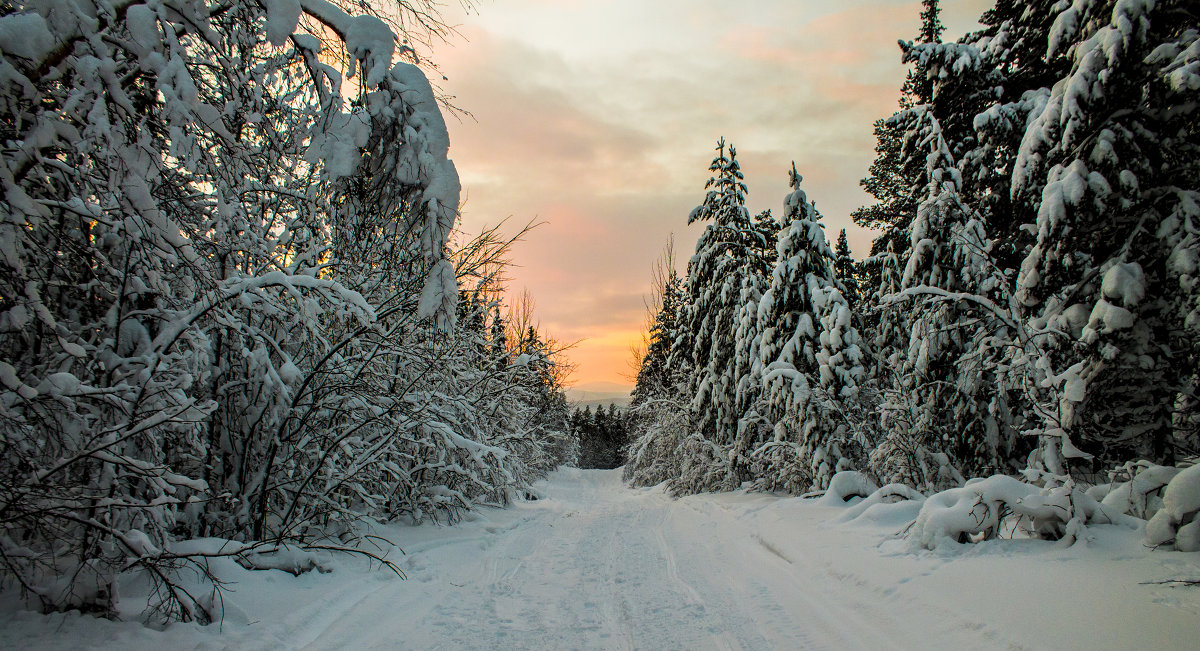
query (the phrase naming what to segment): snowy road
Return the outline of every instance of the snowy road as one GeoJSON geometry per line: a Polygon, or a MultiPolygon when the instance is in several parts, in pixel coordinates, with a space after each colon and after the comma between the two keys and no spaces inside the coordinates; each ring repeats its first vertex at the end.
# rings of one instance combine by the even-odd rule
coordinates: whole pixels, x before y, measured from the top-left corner
{"type": "Polygon", "coordinates": [[[754,494],[700,495],[673,501],[660,489],[629,489],[621,484],[619,472],[567,470],[558,471],[542,488],[544,497],[454,528],[458,538],[437,537],[408,546],[410,582],[387,581],[367,596],[342,606],[335,620],[317,622],[312,640],[288,628],[280,643],[317,649],[383,647],[459,649],[751,649],[1126,648],[1144,643],[1159,648],[1189,648],[1200,635],[1200,601],[1193,592],[1139,585],[1155,569],[1174,576],[1200,571],[1195,554],[1110,555],[1103,535],[1090,551],[1082,546],[1060,552],[1042,541],[1007,541],[946,556],[911,553],[903,541],[887,539],[913,515],[896,508],[865,524],[836,524],[839,511],[801,500],[754,494]]]}
{"type": "Polygon", "coordinates": [[[1140,648],[1191,649],[1200,637],[1200,590],[1143,583],[1200,575],[1200,554],[1149,551],[1141,543],[1141,532],[1112,526],[1090,528],[1091,542],[1064,548],[1038,540],[1001,540],[920,552],[893,535],[915,516],[914,504],[877,505],[850,522],[851,508],[750,492],[671,499],[660,489],[631,489],[621,485],[619,472],[564,469],[538,485],[543,498],[504,509],[481,509],[456,527],[392,526],[378,532],[401,544],[407,554],[399,559],[408,581],[344,557],[332,559],[337,571],[293,576],[277,571],[246,572],[231,562],[221,572],[229,582],[222,626],[174,625],[163,631],[73,614],[40,615],[17,611],[0,618],[0,648],[259,649],[1008,649],[1140,648]]]}
{"type": "Polygon", "coordinates": [[[348,611],[312,641],[313,648],[336,648],[352,637],[366,646],[410,645],[415,648],[711,648],[734,649],[795,648],[884,648],[917,644],[921,634],[843,590],[842,581],[806,559],[786,557],[727,511],[697,500],[672,501],[660,491],[632,491],[622,486],[615,472],[574,472],[578,481],[556,483],[544,500],[525,506],[525,517],[483,538],[456,541],[437,550],[445,558],[436,578],[445,589],[411,595],[402,584],[384,588],[348,611]],[[379,624],[400,617],[418,625],[389,628],[379,624]]]}

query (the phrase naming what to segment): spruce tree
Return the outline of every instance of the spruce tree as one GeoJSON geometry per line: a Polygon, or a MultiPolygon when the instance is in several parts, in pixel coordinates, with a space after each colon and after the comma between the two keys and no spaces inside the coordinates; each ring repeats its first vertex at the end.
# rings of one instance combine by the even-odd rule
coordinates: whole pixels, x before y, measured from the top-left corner
{"type": "MultiPolygon", "coordinates": [[[[869,170],[869,175],[859,183],[876,200],[874,204],[858,208],[852,214],[853,221],[861,227],[883,230],[872,244],[871,255],[880,254],[890,246],[894,253],[901,256],[908,247],[907,226],[915,216],[920,197],[924,160],[904,154],[904,125],[898,121],[902,112],[912,107],[930,102],[933,96],[933,83],[926,65],[918,61],[909,71],[901,90],[900,111],[890,118],[877,120],[874,125],[876,158],[869,170]]],[[[938,0],[923,0],[922,25],[916,43],[940,43],[944,28],[940,20],[940,8],[938,0]]]]}
{"type": "Polygon", "coordinates": [[[956,44],[912,46],[905,57],[929,68],[940,86],[932,105],[961,172],[958,193],[985,225],[992,244],[988,255],[997,270],[1020,269],[1015,278],[1007,277],[1015,304],[1008,310],[1023,322],[1028,357],[1009,367],[1026,370],[1005,381],[1033,400],[1019,411],[1041,414],[1043,422],[1029,422],[1024,428],[1043,433],[1043,444],[1035,465],[1059,475],[1069,469],[1068,461],[1091,470],[1138,456],[1168,462],[1180,452],[1196,448],[1196,431],[1175,405],[1195,405],[1195,327],[1195,288],[1193,254],[1180,252],[1197,244],[1187,225],[1195,222],[1195,202],[1187,188],[1196,188],[1195,75],[1184,54],[1195,42],[1197,8],[1181,1],[1140,5],[1110,2],[1084,4],[1022,3],[1004,0],[982,17],[985,28],[956,44]]]}
{"type": "Polygon", "coordinates": [[[689,214],[688,223],[709,222],[688,265],[687,291],[688,299],[681,319],[692,369],[688,392],[692,400],[691,427],[698,455],[677,488],[684,492],[736,485],[739,481],[724,449],[734,440],[741,415],[736,394],[750,368],[738,361],[739,341],[752,340],[753,309],[765,284],[763,273],[766,267],[763,252],[767,249],[774,222],[767,214],[753,220],[745,206],[746,189],[733,146],[727,148],[723,138],[717,145],[717,154],[709,168],[713,175],[705,185],[709,190],[703,203],[689,214]]]}
{"type": "Polygon", "coordinates": [[[860,290],[858,280],[859,273],[858,266],[852,257],[845,229],[841,229],[838,238],[834,252],[835,256],[834,265],[836,277],[842,285],[844,295],[853,310],[855,309],[860,298],[860,290]]]}
{"type": "Polygon", "coordinates": [[[670,352],[677,325],[682,300],[683,282],[674,269],[670,269],[664,286],[660,305],[650,329],[650,338],[645,355],[640,366],[632,394],[632,407],[636,408],[650,400],[668,395],[674,388],[676,374],[670,364],[670,352]]]}
{"type": "Polygon", "coordinates": [[[721,140],[717,147],[718,154],[709,168],[715,175],[705,184],[709,191],[704,202],[689,215],[688,224],[700,221],[709,223],[697,243],[696,252],[689,262],[687,284],[689,302],[683,316],[684,325],[692,333],[691,360],[694,369],[689,387],[695,408],[694,421],[697,431],[709,440],[729,442],[736,426],[734,364],[735,337],[745,292],[751,280],[751,267],[756,260],[753,252],[762,246],[755,238],[756,229],[745,206],[746,189],[736,156],[736,149],[721,140]]]}
{"type": "Polygon", "coordinates": [[[665,275],[663,279],[660,306],[651,329],[651,338],[637,378],[631,409],[631,426],[633,430],[626,457],[624,479],[637,486],[655,485],[680,476],[681,462],[681,444],[689,430],[690,398],[686,395],[690,374],[690,339],[682,319],[687,299],[684,284],[674,269],[668,248],[665,275]]]}
{"type": "Polygon", "coordinates": [[[757,464],[760,487],[797,491],[826,486],[835,471],[847,468],[862,453],[851,440],[840,413],[843,403],[856,400],[859,383],[864,379],[863,352],[852,314],[835,271],[835,255],[826,242],[820,216],[800,186],[802,178],[793,166],[790,176],[792,191],[785,200],[784,223],[779,239],[777,263],[772,273],[770,286],[759,303],[756,318],[761,337],[753,349],[754,373],[764,387],[757,409],[767,427],[743,427],[734,451],[751,456],[757,464]]]}
{"type": "Polygon", "coordinates": [[[508,367],[510,360],[507,336],[507,325],[500,313],[499,306],[495,306],[492,317],[490,336],[488,341],[489,355],[493,362],[494,367],[498,370],[502,370],[508,367]]]}
{"type": "Polygon", "coordinates": [[[912,442],[931,451],[948,454],[958,469],[976,475],[1005,469],[1018,436],[1009,426],[1008,397],[996,372],[994,357],[1001,352],[983,344],[985,338],[1010,339],[1012,335],[993,313],[978,311],[971,302],[952,298],[960,294],[993,299],[991,247],[984,224],[960,194],[962,178],[940,124],[927,105],[908,111],[911,137],[924,145],[929,185],[911,229],[911,243],[901,283],[901,299],[894,308],[904,311],[910,332],[906,355],[900,361],[900,384],[894,390],[909,393],[912,442]]]}
{"type": "MultiPolygon", "coordinates": [[[[1039,325],[1069,312],[1091,311],[1075,342],[1061,341],[1054,356],[1056,369],[1078,368],[1069,393],[1065,386],[1056,424],[1080,450],[1106,466],[1135,457],[1167,462],[1197,448],[1196,431],[1176,431],[1175,407],[1195,398],[1194,374],[1197,346],[1197,234],[1200,164],[1200,130],[1196,129],[1200,80],[1194,62],[1200,11],[1194,2],[1165,2],[1150,4],[1102,2],[1056,9],[1046,39],[1046,57],[1069,65],[1041,94],[1012,165],[1012,201],[1034,213],[1035,240],[1021,263],[1016,290],[1029,318],[1039,325]]],[[[1053,463],[1053,449],[1045,461],[1053,463]]]]}

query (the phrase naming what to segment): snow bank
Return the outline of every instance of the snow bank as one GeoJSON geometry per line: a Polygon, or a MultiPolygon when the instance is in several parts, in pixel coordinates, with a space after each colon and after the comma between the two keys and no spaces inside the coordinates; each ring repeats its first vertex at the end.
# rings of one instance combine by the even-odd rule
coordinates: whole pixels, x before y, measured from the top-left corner
{"type": "Polygon", "coordinates": [[[999,532],[1001,521],[1013,504],[1036,494],[1040,489],[1008,476],[997,475],[959,488],[951,489],[935,494],[926,500],[909,534],[911,540],[923,548],[933,549],[943,541],[968,542],[974,539],[991,539],[999,532]]]}
{"type": "Polygon", "coordinates": [[[1200,551],[1200,479],[1200,465],[1195,465],[1180,472],[1167,484],[1163,494],[1163,507],[1151,518],[1146,529],[1146,545],[1153,547],[1160,547],[1172,545],[1179,551],[1200,551]]]}

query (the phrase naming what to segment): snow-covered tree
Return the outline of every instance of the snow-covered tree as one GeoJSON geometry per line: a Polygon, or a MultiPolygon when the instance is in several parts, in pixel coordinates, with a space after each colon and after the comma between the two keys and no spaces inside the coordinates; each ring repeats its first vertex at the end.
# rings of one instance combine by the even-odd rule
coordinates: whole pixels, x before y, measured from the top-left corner
{"type": "Polygon", "coordinates": [[[635,409],[641,405],[653,400],[670,394],[678,382],[678,371],[670,365],[670,352],[683,300],[683,281],[673,268],[668,270],[662,292],[661,301],[650,328],[649,339],[645,355],[640,366],[632,394],[632,405],[635,409]]]}
{"type": "Polygon", "coordinates": [[[734,440],[741,415],[738,409],[738,388],[749,369],[747,364],[738,364],[739,334],[744,342],[752,339],[753,310],[764,287],[767,262],[763,255],[775,227],[769,213],[753,220],[745,206],[746,189],[734,149],[721,140],[710,168],[714,175],[706,184],[709,191],[704,202],[689,214],[688,222],[709,222],[688,265],[687,300],[681,315],[681,326],[689,331],[691,377],[688,390],[692,401],[692,435],[699,438],[695,442],[725,470],[704,469],[705,479],[688,478],[684,490],[702,489],[717,477],[722,482],[737,483],[736,473],[723,450],[734,440]]]}
{"type": "Polygon", "coordinates": [[[839,413],[842,403],[856,401],[858,387],[864,378],[863,352],[849,305],[835,271],[835,257],[826,240],[819,214],[800,186],[802,178],[793,167],[790,178],[792,191],[784,201],[784,222],[778,243],[778,256],[769,287],[758,304],[755,316],[760,337],[752,349],[753,376],[763,385],[756,428],[744,423],[734,449],[753,458],[758,468],[758,481],[763,487],[802,491],[814,486],[822,489],[837,470],[843,470],[861,451],[839,413]]]}
{"type": "MultiPolygon", "coordinates": [[[[158,588],[160,615],[205,621],[213,615],[212,598],[183,591],[173,570],[198,559],[171,549],[182,538],[206,536],[236,540],[227,553],[267,552],[280,543],[306,544],[332,536],[352,542],[362,517],[451,517],[477,498],[519,486],[546,466],[515,474],[521,459],[488,434],[468,377],[486,380],[495,368],[480,368],[478,331],[455,331],[459,276],[447,248],[460,194],[440,107],[422,71],[395,59],[397,37],[387,21],[318,0],[258,3],[175,2],[94,6],[33,0],[8,6],[0,18],[0,97],[6,132],[0,184],[5,196],[0,238],[0,436],[8,451],[0,463],[3,537],[20,545],[0,555],[0,573],[46,610],[76,608],[113,613],[123,569],[142,569],[158,588]],[[329,63],[345,52],[354,86],[329,63]]],[[[392,27],[428,5],[402,5],[392,27]]]]}
{"type": "Polygon", "coordinates": [[[837,280],[842,284],[844,295],[851,307],[852,311],[855,309],[860,299],[859,272],[859,266],[852,257],[845,228],[841,229],[834,250],[834,268],[837,280]]]}
{"type": "MultiPolygon", "coordinates": [[[[1196,133],[1190,117],[1194,89],[1188,64],[1197,24],[1196,11],[1179,3],[1067,2],[1027,3],[1001,2],[982,19],[985,28],[953,44],[906,45],[906,58],[927,70],[935,89],[925,109],[937,121],[947,153],[940,167],[951,171],[953,201],[941,205],[960,207],[955,236],[930,239],[976,250],[973,280],[941,296],[925,291],[939,282],[931,277],[907,282],[906,294],[925,296],[947,314],[956,310],[974,332],[971,343],[959,335],[956,346],[976,362],[989,389],[988,413],[1003,434],[1007,410],[1010,427],[1041,435],[1042,445],[1032,467],[1062,478],[1072,462],[1095,470],[1135,456],[1164,461],[1196,447],[1195,432],[1177,410],[1194,409],[1194,366],[1177,362],[1194,359],[1196,335],[1187,325],[1195,294],[1188,254],[1177,247],[1195,244],[1184,234],[1196,201],[1183,190],[1196,179],[1196,133]]],[[[1019,445],[990,453],[999,462],[1012,462],[1019,445]]],[[[972,268],[954,263],[958,281],[972,268]]],[[[962,448],[954,455],[967,460],[974,453],[962,448]]],[[[927,259],[937,260],[936,244],[927,259]]]]}
{"type": "Polygon", "coordinates": [[[624,479],[636,486],[655,485],[679,476],[679,445],[687,433],[689,406],[685,396],[691,368],[684,360],[681,317],[686,299],[684,283],[674,268],[673,244],[667,247],[665,254],[654,271],[654,293],[658,298],[658,306],[651,324],[646,352],[641,362],[632,394],[630,442],[625,464],[624,479]]]}
{"type": "MultiPolygon", "coordinates": [[[[861,180],[860,184],[877,202],[857,209],[851,215],[857,225],[883,231],[872,244],[871,255],[881,254],[890,247],[898,255],[904,254],[909,244],[907,230],[915,216],[923,183],[924,160],[904,155],[903,146],[905,127],[898,113],[889,118],[880,118],[874,125],[876,159],[869,168],[869,176],[861,180]]],[[[918,60],[909,71],[902,88],[899,102],[900,113],[914,106],[928,103],[932,99],[933,81],[926,66],[918,60]]],[[[940,43],[944,28],[940,19],[940,5],[938,0],[922,0],[921,30],[916,43],[940,43]]],[[[869,284],[878,284],[877,276],[869,284]]]]}
{"type": "Polygon", "coordinates": [[[1039,94],[1012,168],[1011,197],[1035,213],[1036,238],[1021,264],[1016,291],[1030,318],[1046,321],[1060,314],[1089,312],[1082,329],[1060,345],[1055,367],[1084,363],[1072,393],[1058,423],[1079,449],[1106,464],[1138,457],[1171,462],[1180,450],[1194,450],[1198,441],[1177,439],[1171,414],[1186,392],[1195,390],[1185,360],[1196,360],[1197,243],[1194,226],[1199,218],[1197,186],[1200,139],[1195,123],[1200,80],[1195,63],[1200,28],[1200,11],[1190,3],[1078,2],[1053,10],[1045,57],[1061,57],[1069,67],[1039,94]]]}
{"type": "Polygon", "coordinates": [[[1017,434],[1008,425],[1007,398],[995,370],[995,358],[1001,353],[992,342],[1012,336],[989,314],[978,312],[972,303],[942,300],[941,293],[992,296],[996,288],[988,256],[992,247],[982,222],[960,196],[961,178],[940,125],[928,107],[916,107],[909,112],[912,123],[909,133],[914,146],[926,153],[929,186],[911,230],[911,246],[898,297],[910,296],[913,300],[897,307],[906,313],[911,332],[904,355],[892,360],[899,363],[896,390],[912,394],[925,411],[913,414],[911,435],[917,443],[950,455],[956,464],[974,473],[1004,468],[1017,434]]]}

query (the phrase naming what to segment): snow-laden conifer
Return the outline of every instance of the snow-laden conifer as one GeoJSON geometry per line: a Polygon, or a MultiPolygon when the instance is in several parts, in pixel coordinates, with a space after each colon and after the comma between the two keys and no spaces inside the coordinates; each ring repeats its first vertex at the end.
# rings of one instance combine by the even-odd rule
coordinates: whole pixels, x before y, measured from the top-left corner
{"type": "Polygon", "coordinates": [[[726,451],[736,435],[741,414],[738,409],[737,390],[749,366],[737,362],[739,332],[743,340],[752,340],[752,310],[762,292],[766,263],[763,256],[773,229],[770,215],[753,220],[745,206],[746,188],[734,148],[721,140],[709,170],[714,173],[706,185],[709,190],[703,203],[689,214],[688,222],[708,222],[688,266],[687,301],[681,315],[681,327],[688,329],[688,360],[693,368],[689,384],[692,417],[688,446],[717,467],[702,462],[686,469],[679,485],[681,491],[703,490],[738,483],[737,471],[726,451]]]}
{"type": "Polygon", "coordinates": [[[756,460],[759,485],[801,492],[812,486],[823,488],[836,471],[856,462],[862,443],[854,440],[840,413],[843,403],[853,403],[864,376],[864,353],[848,302],[835,272],[835,257],[826,240],[819,214],[800,186],[802,178],[793,167],[790,177],[791,192],[784,201],[784,221],[778,243],[778,256],[769,287],[757,306],[756,322],[760,337],[752,351],[753,376],[762,384],[762,397],[756,406],[766,427],[743,427],[735,447],[756,460]]]}

